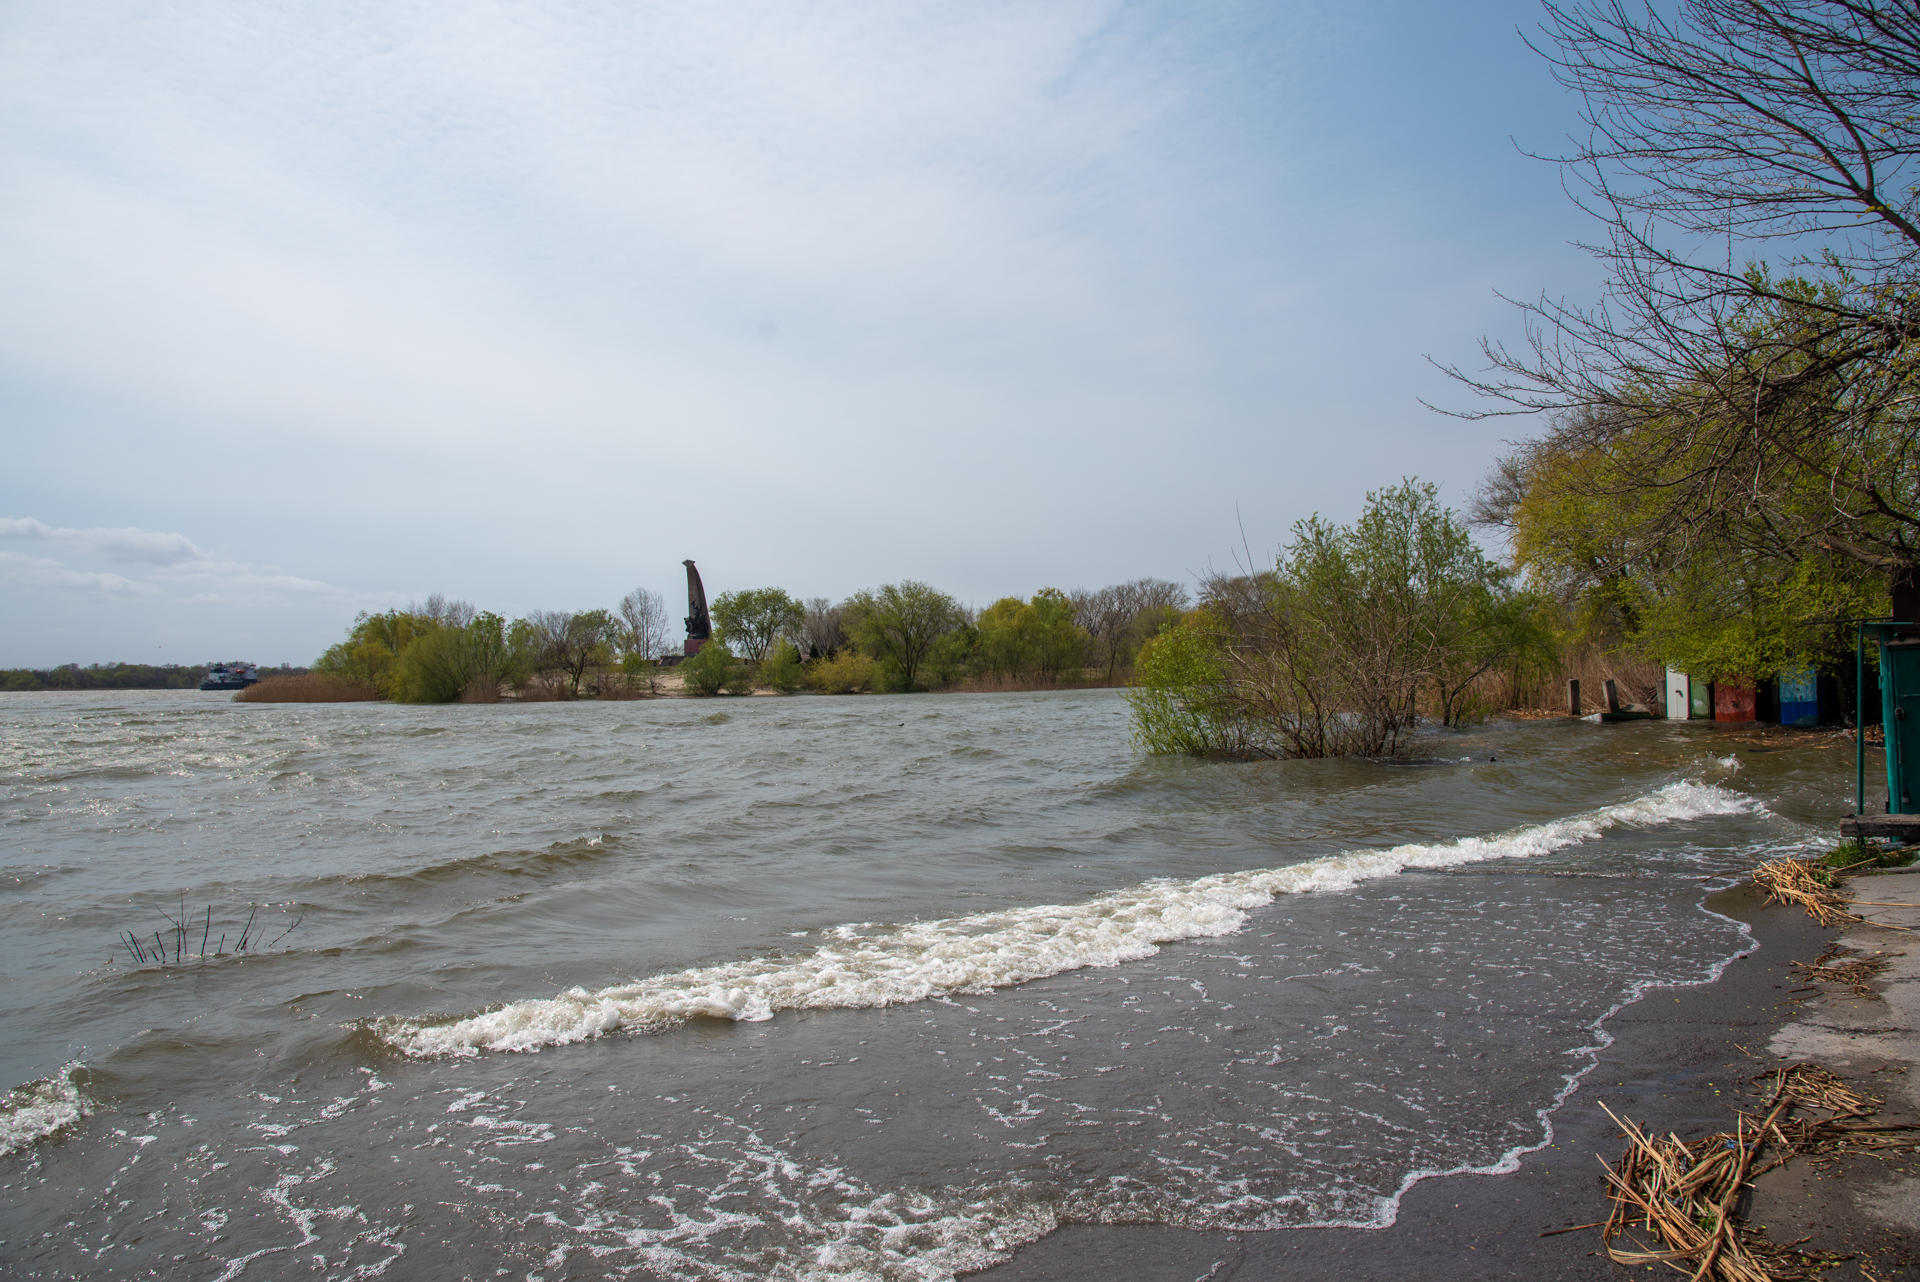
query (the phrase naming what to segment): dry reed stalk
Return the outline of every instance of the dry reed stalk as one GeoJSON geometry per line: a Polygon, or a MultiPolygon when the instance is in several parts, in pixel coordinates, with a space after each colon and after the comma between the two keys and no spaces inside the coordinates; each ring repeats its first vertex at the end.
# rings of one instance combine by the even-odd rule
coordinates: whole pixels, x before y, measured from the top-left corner
{"type": "Polygon", "coordinates": [[[1846,1153],[1920,1149],[1920,1126],[1870,1124],[1880,1100],[1858,1092],[1820,1065],[1802,1062],[1781,1067],[1755,1080],[1773,1082],[1763,1116],[1738,1111],[1735,1131],[1686,1142],[1671,1134],[1657,1138],[1607,1109],[1630,1143],[1617,1165],[1603,1164],[1611,1205],[1602,1236],[1609,1258],[1627,1266],[1665,1264],[1696,1279],[1718,1282],[1798,1282],[1843,1257],[1797,1249],[1802,1243],[1774,1244],[1763,1231],[1744,1223],[1735,1210],[1742,1194],[1759,1175],[1803,1154],[1831,1161],[1846,1153]],[[1757,1169],[1754,1161],[1770,1143],[1777,1156],[1757,1169]],[[1823,1120],[1788,1116],[1795,1109],[1828,1113],[1823,1120]],[[1623,1237],[1630,1245],[1624,1249],[1613,1244],[1623,1237]]]}
{"type": "Polygon", "coordinates": [[[1831,983],[1848,987],[1857,999],[1876,999],[1880,996],[1871,987],[1870,980],[1890,966],[1892,957],[1902,955],[1878,953],[1872,955],[1854,954],[1837,944],[1831,946],[1812,963],[1791,962],[1802,972],[1800,977],[1811,983],[1831,983]]]}
{"type": "Polygon", "coordinates": [[[1831,881],[1831,871],[1815,861],[1787,858],[1763,864],[1751,873],[1753,883],[1767,893],[1766,903],[1798,904],[1823,927],[1860,923],[1865,919],[1846,910],[1847,898],[1831,881]]]}
{"type": "Polygon", "coordinates": [[[1616,1165],[1603,1167],[1613,1203],[1602,1231],[1608,1258],[1627,1266],[1666,1263],[1696,1278],[1732,1282],[1774,1282],[1808,1275],[1794,1266],[1800,1254],[1743,1229],[1734,1211],[1755,1158],[1790,1102],[1776,1095],[1765,1119],[1758,1124],[1742,1113],[1733,1132],[1687,1143],[1674,1135],[1655,1137],[1607,1110],[1629,1139],[1629,1148],[1616,1165]],[[1634,1249],[1614,1245],[1624,1237],[1634,1249]]]}
{"type": "Polygon", "coordinates": [[[234,701],[256,703],[291,702],[315,703],[378,701],[383,697],[373,688],[337,678],[308,674],[297,676],[281,676],[271,677],[241,690],[234,695],[234,701]]]}

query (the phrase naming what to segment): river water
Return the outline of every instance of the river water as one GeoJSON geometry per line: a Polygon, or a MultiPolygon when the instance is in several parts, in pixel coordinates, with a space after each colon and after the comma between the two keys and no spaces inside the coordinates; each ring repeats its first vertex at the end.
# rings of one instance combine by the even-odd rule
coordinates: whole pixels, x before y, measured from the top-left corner
{"type": "Polygon", "coordinates": [[[1752,941],[1702,901],[1763,855],[1820,842],[1850,805],[1852,750],[1833,736],[1661,723],[1507,722],[1426,737],[1429,764],[1153,760],[1130,748],[1123,699],[1095,692],[442,707],[235,705],[222,694],[0,695],[0,1074],[15,1088],[0,1113],[0,1258],[17,1278],[941,1278],[990,1265],[1063,1221],[1150,1222],[1247,1230],[1389,1223],[1408,1184],[1436,1172],[1504,1169],[1547,1138],[1552,1112],[1590,1065],[1610,1014],[1652,986],[1706,982],[1752,941]]]}

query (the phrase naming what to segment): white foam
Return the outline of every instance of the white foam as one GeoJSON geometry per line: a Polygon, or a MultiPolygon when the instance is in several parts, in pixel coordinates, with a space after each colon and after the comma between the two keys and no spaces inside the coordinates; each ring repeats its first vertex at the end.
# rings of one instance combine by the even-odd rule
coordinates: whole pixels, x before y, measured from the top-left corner
{"type": "Polygon", "coordinates": [[[516,1001],[494,1011],[443,1024],[385,1021],[377,1031],[412,1056],[471,1055],[480,1050],[527,1051],[584,1040],[619,1028],[656,1030],[698,1015],[745,1021],[765,1020],[779,1010],[904,1004],[952,993],[977,993],[1085,967],[1110,966],[1151,956],[1165,943],[1231,933],[1245,923],[1247,911],[1269,904],[1277,895],[1341,889],[1413,868],[1441,868],[1490,860],[1541,855],[1595,838],[1616,825],[1648,826],[1759,809],[1751,799],[1708,784],[1681,781],[1631,801],[1497,835],[1334,855],[1277,868],[1225,873],[1184,881],[1157,879],[1070,905],[1040,905],[881,929],[867,924],[829,931],[831,942],[804,956],[754,959],[675,973],[593,991],[577,987],[552,998],[516,1001]]]}
{"type": "Polygon", "coordinates": [[[91,1112],[92,1105],[73,1078],[81,1065],[76,1061],[65,1065],[57,1073],[12,1089],[0,1104],[0,1156],[5,1156],[80,1120],[91,1112]]]}

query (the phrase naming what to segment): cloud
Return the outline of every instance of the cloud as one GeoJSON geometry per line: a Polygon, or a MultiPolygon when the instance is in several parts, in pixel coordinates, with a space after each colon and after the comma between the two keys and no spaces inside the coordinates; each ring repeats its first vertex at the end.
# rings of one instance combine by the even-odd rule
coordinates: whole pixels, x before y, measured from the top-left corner
{"type": "Polygon", "coordinates": [[[146,596],[167,595],[190,601],[268,599],[292,596],[343,598],[349,593],[327,582],[286,574],[279,566],[255,565],[212,555],[181,534],[151,532],[132,527],[55,528],[33,518],[0,517],[0,539],[24,539],[90,558],[155,566],[142,580],[114,573],[72,569],[62,560],[0,549],[0,582],[35,587],[146,596]]]}
{"type": "Polygon", "coordinates": [[[69,570],[57,561],[0,550],[0,582],[19,586],[75,590],[80,592],[138,596],[158,595],[160,589],[149,583],[138,582],[117,574],[69,570]]]}
{"type": "Polygon", "coordinates": [[[150,532],[134,528],[77,528],[51,527],[33,518],[0,518],[0,538],[32,539],[70,547],[85,554],[110,561],[142,563],[164,566],[209,559],[207,554],[190,540],[179,534],[150,532]]]}

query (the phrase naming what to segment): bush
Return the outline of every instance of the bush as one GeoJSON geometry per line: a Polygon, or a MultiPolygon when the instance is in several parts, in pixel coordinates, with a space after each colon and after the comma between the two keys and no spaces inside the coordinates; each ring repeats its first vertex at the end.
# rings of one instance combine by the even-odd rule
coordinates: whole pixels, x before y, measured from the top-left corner
{"type": "Polygon", "coordinates": [[[815,659],[805,666],[805,680],[807,685],[821,694],[851,694],[867,688],[872,681],[874,665],[870,659],[850,649],[840,651],[835,657],[815,659]]]}
{"type": "Polygon", "coordinates": [[[735,656],[722,642],[708,641],[697,654],[686,659],[677,669],[682,674],[685,693],[695,697],[715,697],[733,680],[735,656]]]}
{"type": "Polygon", "coordinates": [[[784,695],[793,693],[800,687],[803,674],[798,649],[790,643],[782,641],[774,645],[759,667],[758,678],[762,684],[784,695]]]}
{"type": "Polygon", "coordinates": [[[1223,641],[1200,610],[1191,618],[1169,628],[1145,643],[1138,654],[1135,684],[1124,694],[1133,714],[1135,743],[1150,753],[1236,756],[1257,755],[1252,750],[1251,727],[1233,695],[1226,666],[1223,641]]]}

